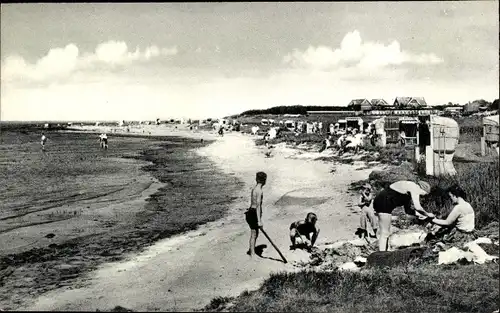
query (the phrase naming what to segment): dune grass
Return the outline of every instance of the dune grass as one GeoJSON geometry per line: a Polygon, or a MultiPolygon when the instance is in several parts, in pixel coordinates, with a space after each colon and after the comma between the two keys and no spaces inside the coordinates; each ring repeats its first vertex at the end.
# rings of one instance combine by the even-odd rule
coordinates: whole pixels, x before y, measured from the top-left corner
{"type": "Polygon", "coordinates": [[[251,292],[244,292],[237,298],[219,298],[203,310],[208,311],[253,312],[263,311],[268,312],[364,312],[376,313],[393,312],[492,312],[498,308],[499,290],[498,282],[499,274],[497,264],[485,264],[483,265],[454,265],[440,266],[434,265],[397,267],[390,269],[376,269],[357,272],[325,272],[303,271],[296,273],[274,273],[258,290],[251,292]]]}

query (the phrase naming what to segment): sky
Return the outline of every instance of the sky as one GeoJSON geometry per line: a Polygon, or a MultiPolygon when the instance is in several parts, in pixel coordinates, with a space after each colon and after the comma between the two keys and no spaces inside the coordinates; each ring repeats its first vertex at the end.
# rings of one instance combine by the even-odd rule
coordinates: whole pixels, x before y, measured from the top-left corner
{"type": "Polygon", "coordinates": [[[425,97],[428,104],[435,105],[451,102],[461,104],[478,99],[493,101],[499,94],[499,1],[430,1],[426,2],[327,2],[153,3],[1,4],[1,97],[0,120],[153,120],[157,118],[206,118],[237,114],[250,109],[263,109],[280,105],[346,106],[353,98],[383,98],[391,104],[397,96],[425,97]]]}

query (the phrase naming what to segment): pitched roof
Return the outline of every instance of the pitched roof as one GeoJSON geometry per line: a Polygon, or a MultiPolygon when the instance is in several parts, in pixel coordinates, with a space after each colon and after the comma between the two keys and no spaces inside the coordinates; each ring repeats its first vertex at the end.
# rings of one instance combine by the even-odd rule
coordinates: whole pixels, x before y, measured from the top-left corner
{"type": "Polygon", "coordinates": [[[402,106],[409,105],[407,104],[411,101],[412,97],[396,97],[395,100],[395,104],[396,102],[400,105],[402,106]]]}
{"type": "Polygon", "coordinates": [[[427,106],[427,104],[424,98],[422,97],[396,97],[395,102],[396,104],[396,102],[401,106],[427,106]]]}
{"type": "Polygon", "coordinates": [[[425,97],[413,97],[414,101],[415,99],[417,103],[422,106],[427,106],[427,104],[424,98],[425,97]]]}
{"type": "Polygon", "coordinates": [[[364,101],[369,102],[364,104],[371,104],[369,100],[367,99],[354,99],[348,104],[351,105],[359,105],[363,104],[364,101]]]}
{"type": "Polygon", "coordinates": [[[372,105],[390,105],[383,99],[372,99],[371,102],[372,105]]]}

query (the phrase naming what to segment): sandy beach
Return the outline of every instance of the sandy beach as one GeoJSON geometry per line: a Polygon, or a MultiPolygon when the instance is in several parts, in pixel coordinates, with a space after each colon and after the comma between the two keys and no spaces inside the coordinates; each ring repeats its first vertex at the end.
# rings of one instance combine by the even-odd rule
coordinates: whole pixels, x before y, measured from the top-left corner
{"type": "Polygon", "coordinates": [[[180,135],[198,138],[215,138],[216,142],[195,151],[201,156],[208,157],[220,169],[244,182],[244,186],[230,206],[228,212],[224,218],[200,227],[196,230],[159,241],[142,253],[129,255],[125,261],[105,264],[91,274],[85,286],[81,288],[67,286],[45,293],[30,304],[22,308],[26,310],[107,310],[119,305],[134,310],[169,311],[198,309],[209,303],[212,298],[219,296],[235,296],[245,290],[255,289],[272,272],[297,270],[293,263],[308,260],[308,253],[299,250],[290,251],[288,233],[290,223],[304,218],[307,212],[312,211],[318,214],[321,231],[317,244],[321,246],[338,240],[353,239],[359,216],[349,207],[354,198],[348,191],[348,185],[352,182],[367,178],[372,169],[360,169],[352,165],[336,165],[313,160],[321,154],[312,152],[306,157],[296,156],[297,152],[280,145],[274,149],[273,157],[265,159],[263,148],[255,145],[253,137],[236,133],[229,133],[220,138],[206,132],[179,131],[175,134],[168,130],[153,132],[154,135],[180,135]],[[249,230],[244,218],[244,212],[249,204],[249,193],[255,182],[256,171],[266,171],[269,180],[264,188],[264,205],[263,214],[264,228],[288,260],[288,264],[284,264],[277,253],[261,234],[256,245],[266,244],[262,257],[251,260],[246,253],[248,248],[249,230]]]}

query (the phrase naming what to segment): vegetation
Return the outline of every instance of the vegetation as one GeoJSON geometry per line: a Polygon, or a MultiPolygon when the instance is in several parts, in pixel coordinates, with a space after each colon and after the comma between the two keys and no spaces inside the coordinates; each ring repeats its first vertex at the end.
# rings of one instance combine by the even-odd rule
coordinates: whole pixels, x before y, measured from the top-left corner
{"type": "Polygon", "coordinates": [[[376,269],[354,273],[337,271],[327,272],[302,271],[297,273],[282,273],[272,274],[257,291],[243,293],[232,301],[232,307],[224,307],[230,300],[218,301],[221,307],[215,308],[212,302],[204,311],[257,312],[367,312],[373,313],[390,312],[481,312],[490,313],[498,309],[499,288],[498,284],[499,274],[497,264],[485,264],[483,265],[458,265],[440,266],[432,265],[400,267],[389,269],[376,269]]]}
{"type": "Polygon", "coordinates": [[[347,111],[351,109],[344,106],[306,106],[296,105],[294,106],[281,106],[273,107],[268,109],[260,110],[249,110],[242,113],[240,115],[246,116],[266,114],[297,114],[306,115],[308,111],[329,111],[333,110],[342,111],[347,111]]]}

